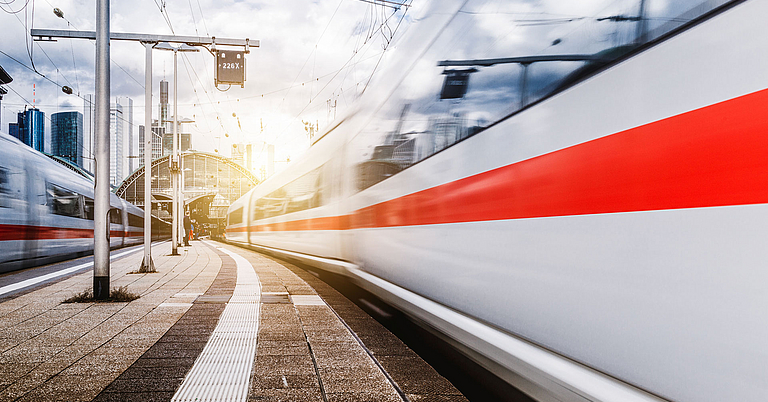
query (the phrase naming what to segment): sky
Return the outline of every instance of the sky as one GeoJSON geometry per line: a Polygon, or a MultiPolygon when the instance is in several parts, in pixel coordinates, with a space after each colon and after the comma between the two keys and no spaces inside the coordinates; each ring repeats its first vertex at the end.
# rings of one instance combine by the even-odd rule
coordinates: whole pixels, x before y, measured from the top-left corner
{"type": "MultiPolygon", "coordinates": [[[[366,85],[386,74],[386,59],[397,52],[397,42],[419,16],[428,24],[426,0],[401,0],[412,6],[395,10],[391,5],[373,4],[368,0],[139,0],[111,2],[111,31],[120,32],[187,35],[259,40],[261,45],[246,56],[246,87],[213,86],[214,57],[204,49],[178,57],[178,115],[196,121],[183,130],[192,134],[192,148],[229,157],[233,144],[248,143],[256,145],[255,170],[265,158],[263,143],[274,144],[278,171],[288,159],[296,159],[311,145],[305,129],[307,124],[329,129],[334,119],[352,109],[366,85]]],[[[0,0],[0,65],[15,78],[2,102],[0,131],[6,132],[16,113],[32,102],[48,115],[57,111],[82,110],[84,95],[94,93],[94,41],[62,38],[55,42],[31,42],[29,28],[95,30],[95,1],[57,0],[0,0]],[[60,90],[64,84],[75,92],[69,96],[60,90]],[[54,7],[64,12],[64,19],[54,15],[54,7]]],[[[545,0],[496,1],[470,0],[464,6],[465,17],[476,15],[484,23],[472,33],[491,41],[479,48],[464,35],[465,48],[449,45],[447,57],[501,57],[509,55],[592,52],[606,47],[606,41],[616,41],[615,34],[633,34],[633,24],[600,22],[599,17],[622,15],[633,16],[640,0],[583,0],[576,2],[545,0]]],[[[135,126],[144,123],[144,47],[136,42],[111,41],[111,97],[133,98],[135,126]]],[[[173,52],[153,51],[153,118],[158,118],[159,82],[163,78],[171,83],[170,95],[173,100],[173,52]]],[[[703,0],[646,0],[653,23],[660,24],[703,0]]],[[[464,3],[460,0],[433,1],[432,14],[464,3]]],[[[403,44],[401,55],[419,47],[403,44]]]]}
{"type": "MultiPolygon", "coordinates": [[[[184,130],[191,132],[193,149],[229,155],[233,143],[275,144],[277,160],[294,159],[309,147],[309,141],[303,121],[319,126],[321,130],[359,95],[383,49],[383,35],[378,29],[386,18],[399,18],[403,11],[393,17],[394,9],[357,0],[266,0],[252,1],[176,0],[138,0],[129,2],[113,1],[111,5],[111,31],[187,35],[259,40],[262,45],[246,55],[246,87],[213,86],[214,57],[204,49],[178,58],[178,116],[196,120],[184,130]]],[[[53,0],[3,0],[0,25],[0,64],[15,80],[7,86],[11,89],[2,102],[2,131],[7,132],[7,122],[15,120],[15,114],[33,101],[47,116],[58,111],[82,110],[83,100],[76,96],[94,93],[94,72],[95,46],[93,41],[78,39],[60,39],[56,42],[31,42],[29,28],[95,30],[95,1],[53,0]],[[72,87],[74,95],[64,94],[56,84],[72,87]],[[53,13],[54,7],[63,10],[64,20],[53,13]],[[31,70],[32,60],[35,69],[47,79],[31,70]]],[[[144,48],[139,43],[111,41],[111,97],[121,96],[133,98],[135,125],[144,123],[144,48]]],[[[159,80],[169,80],[171,101],[173,96],[173,53],[154,50],[153,55],[153,118],[158,118],[159,80]]]]}

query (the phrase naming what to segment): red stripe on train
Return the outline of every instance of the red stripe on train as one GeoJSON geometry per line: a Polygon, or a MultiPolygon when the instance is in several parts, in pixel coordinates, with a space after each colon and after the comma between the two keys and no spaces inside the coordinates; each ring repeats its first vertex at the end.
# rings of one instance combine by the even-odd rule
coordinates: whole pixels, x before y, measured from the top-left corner
{"type": "Polygon", "coordinates": [[[256,226],[253,231],[335,230],[437,224],[674,209],[768,203],[768,119],[761,118],[768,107],[768,90],[763,90],[516,163],[357,210],[350,216],[310,219],[256,226]]]}
{"type": "Polygon", "coordinates": [[[768,89],[584,143],[359,210],[352,217],[351,228],[402,226],[624,212],[755,204],[768,202],[768,120],[761,117],[768,106],[768,89]]]}
{"type": "MultiPolygon", "coordinates": [[[[85,239],[94,237],[93,229],[64,228],[60,227],[31,226],[23,225],[14,225],[0,224],[0,241],[25,240],[46,240],[69,239],[85,239]]],[[[126,237],[124,231],[110,231],[110,237],[115,238],[126,237]]],[[[143,233],[129,232],[127,237],[139,236],[143,236],[143,233]]]]}

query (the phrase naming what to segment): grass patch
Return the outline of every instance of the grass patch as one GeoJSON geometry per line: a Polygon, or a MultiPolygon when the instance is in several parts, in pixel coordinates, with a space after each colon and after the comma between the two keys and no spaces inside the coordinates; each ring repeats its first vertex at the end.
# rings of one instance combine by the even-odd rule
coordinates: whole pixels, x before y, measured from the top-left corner
{"type": "Polygon", "coordinates": [[[128,290],[126,286],[122,286],[111,290],[109,298],[102,300],[94,300],[92,290],[85,290],[70,297],[64,300],[63,303],[79,303],[102,302],[129,302],[137,299],[141,296],[128,290]]]}

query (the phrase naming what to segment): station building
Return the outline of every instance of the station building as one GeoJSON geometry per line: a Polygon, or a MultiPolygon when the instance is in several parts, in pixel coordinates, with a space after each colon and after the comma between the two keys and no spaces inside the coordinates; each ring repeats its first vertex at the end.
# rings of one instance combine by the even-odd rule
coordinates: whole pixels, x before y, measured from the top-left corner
{"type": "MultiPolygon", "coordinates": [[[[258,179],[245,168],[235,163],[231,159],[207,152],[188,151],[181,153],[181,172],[183,187],[184,208],[199,225],[200,231],[196,230],[198,234],[208,232],[213,235],[218,234],[224,227],[228,206],[258,184],[258,179]]],[[[152,214],[164,220],[171,221],[172,211],[172,182],[170,170],[170,154],[152,161],[151,171],[152,175],[152,214]]],[[[115,192],[118,196],[139,207],[144,208],[144,167],[140,166],[120,184],[115,192]]]]}

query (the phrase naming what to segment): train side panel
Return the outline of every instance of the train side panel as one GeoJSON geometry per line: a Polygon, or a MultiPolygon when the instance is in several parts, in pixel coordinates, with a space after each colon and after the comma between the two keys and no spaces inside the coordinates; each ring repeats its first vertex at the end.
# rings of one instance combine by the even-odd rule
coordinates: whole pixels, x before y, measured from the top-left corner
{"type": "Polygon", "coordinates": [[[721,401],[726,400],[760,401],[768,392],[764,367],[768,327],[761,318],[768,298],[759,285],[768,279],[762,267],[768,256],[764,228],[768,223],[768,195],[761,184],[768,175],[766,123],[760,116],[768,103],[766,74],[768,47],[761,38],[757,16],[768,15],[767,1],[746,2],[426,160],[358,194],[351,198],[354,261],[371,273],[632,384],[673,400],[721,401]]]}
{"type": "MultiPolygon", "coordinates": [[[[0,272],[42,264],[89,253],[93,250],[93,183],[71,171],[9,136],[0,135],[0,156],[3,162],[0,168],[0,272]]],[[[110,194],[111,209],[109,218],[110,246],[114,248],[140,242],[143,237],[143,211],[110,194]],[[129,222],[134,222],[135,226],[131,228],[129,222]]]]}
{"type": "MultiPolygon", "coordinates": [[[[469,51],[483,46],[461,47],[450,28],[443,45],[480,65],[463,71],[437,69],[440,62],[450,66],[451,54],[429,53],[415,63],[401,101],[397,88],[370,89],[400,121],[392,128],[373,118],[368,125],[321,140],[305,156],[310,160],[337,154],[319,149],[324,143],[344,141],[341,173],[346,189],[339,202],[250,221],[250,243],[316,256],[344,259],[382,279],[442,305],[636,387],[670,400],[719,401],[723,400],[762,401],[768,392],[764,365],[768,332],[762,309],[768,300],[760,285],[768,279],[762,267],[768,256],[764,228],[768,223],[768,164],[766,160],[768,123],[762,116],[768,101],[768,46],[762,38],[761,17],[768,14],[768,1],[754,0],[732,3],[685,30],[638,51],[573,86],[487,125],[466,125],[470,115],[487,116],[490,100],[474,98],[482,107],[463,114],[454,111],[473,98],[441,93],[442,74],[476,74],[465,85],[481,86],[483,74],[495,71],[469,51]],[[445,137],[462,124],[452,144],[422,141],[429,135],[445,137]],[[430,130],[419,129],[425,114],[444,107],[445,115],[429,120],[430,130]],[[321,242],[334,236],[341,239],[335,255],[321,242]],[[403,162],[404,149],[423,156],[411,166],[403,162]],[[422,106],[417,102],[446,96],[443,104],[422,106]],[[370,134],[382,133],[383,140],[372,142],[370,134]]],[[[271,200],[292,198],[279,192],[317,166],[316,162],[281,175],[256,197],[271,200]]],[[[519,102],[505,90],[489,86],[496,99],[519,102]]],[[[458,22],[463,36],[470,25],[458,22]]],[[[477,9],[461,17],[481,14],[477,9]]]]}

